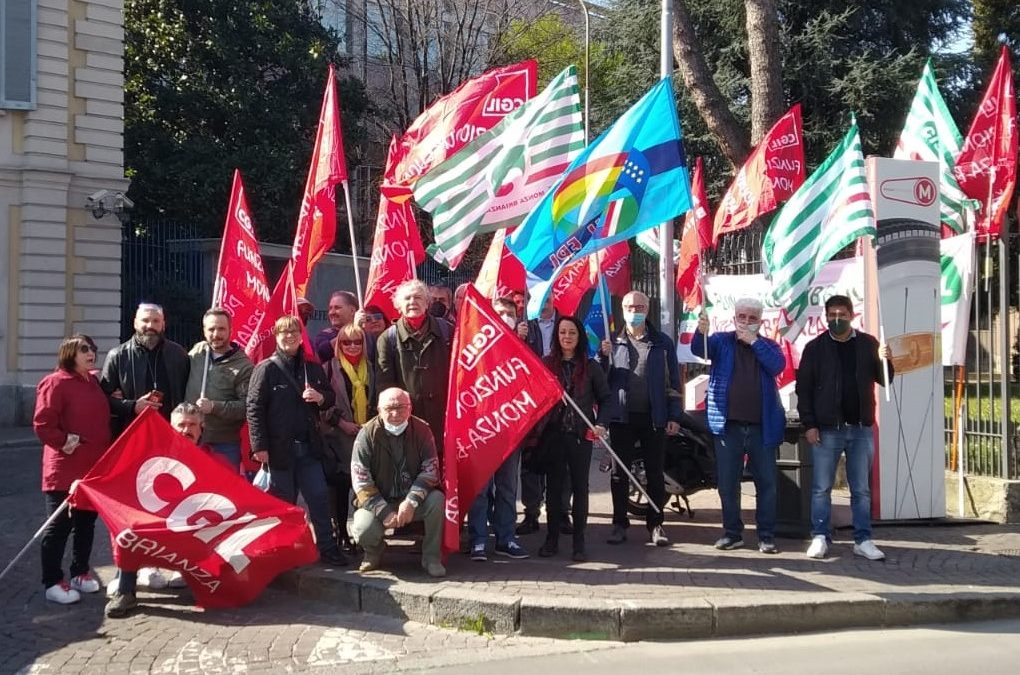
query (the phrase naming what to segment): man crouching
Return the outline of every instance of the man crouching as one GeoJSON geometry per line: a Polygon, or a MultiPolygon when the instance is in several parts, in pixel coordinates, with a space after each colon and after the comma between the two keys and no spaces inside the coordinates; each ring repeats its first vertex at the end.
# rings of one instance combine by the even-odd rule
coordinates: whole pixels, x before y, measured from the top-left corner
{"type": "Polygon", "coordinates": [[[437,489],[439,482],[439,464],[433,433],[426,422],[412,415],[411,401],[408,392],[398,388],[388,388],[379,395],[377,416],[369,420],[358,433],[354,443],[351,466],[352,482],[358,505],[351,528],[352,537],[366,552],[358,571],[368,572],[379,568],[385,547],[384,530],[402,527],[413,521],[424,521],[425,533],[422,549],[422,567],[431,577],[443,577],[447,573],[440,560],[440,550],[445,502],[442,492],[437,489]]]}

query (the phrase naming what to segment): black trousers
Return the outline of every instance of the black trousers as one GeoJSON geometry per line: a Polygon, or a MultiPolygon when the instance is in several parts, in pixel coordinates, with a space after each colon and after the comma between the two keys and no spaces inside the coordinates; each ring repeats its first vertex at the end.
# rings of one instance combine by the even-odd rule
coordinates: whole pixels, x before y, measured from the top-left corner
{"type": "MultiPolygon", "coordinates": [[[[647,482],[646,489],[650,497],[661,508],[666,500],[664,480],[664,428],[653,428],[650,415],[629,413],[629,422],[625,424],[612,424],[610,430],[610,443],[629,471],[634,459],[643,459],[647,482]]],[[[627,507],[629,490],[629,480],[624,472],[614,463],[611,479],[611,491],[613,506],[613,524],[629,528],[627,507]]],[[[646,524],[649,531],[662,524],[664,520],[663,514],[649,507],[646,519],[646,524]]]]}
{"type": "MultiPolygon", "coordinates": [[[[545,450],[549,455],[549,471],[546,478],[548,495],[560,495],[564,489],[568,489],[573,498],[572,516],[574,549],[583,552],[586,525],[589,512],[589,475],[592,452],[592,442],[571,432],[557,432],[551,436],[550,441],[545,450]]],[[[547,539],[554,540],[558,538],[564,515],[564,506],[562,500],[552,499],[547,502],[547,539]]]]}
{"type": "Polygon", "coordinates": [[[327,483],[329,494],[331,517],[334,523],[334,529],[336,537],[341,543],[351,540],[347,529],[347,525],[351,503],[352,478],[349,473],[340,472],[327,475],[327,483]]]}
{"type": "MultiPolygon", "coordinates": [[[[71,566],[69,571],[71,579],[90,570],[90,557],[93,545],[95,523],[98,515],[96,512],[76,509],[70,512],[65,506],[61,514],[49,524],[43,533],[41,543],[42,583],[47,588],[60,582],[64,577],[62,562],[68,538],[73,534],[71,566]]],[[[68,496],[68,491],[45,491],[44,495],[46,500],[47,514],[52,514],[68,496]]]]}

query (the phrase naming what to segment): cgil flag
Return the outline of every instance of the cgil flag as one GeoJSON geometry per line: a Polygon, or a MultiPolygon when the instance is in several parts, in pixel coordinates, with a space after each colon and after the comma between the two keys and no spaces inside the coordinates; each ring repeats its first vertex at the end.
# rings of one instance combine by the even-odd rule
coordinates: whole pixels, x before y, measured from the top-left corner
{"type": "Polygon", "coordinates": [[[679,258],[677,263],[675,286],[677,295],[687,307],[700,306],[703,302],[702,280],[703,270],[702,260],[704,253],[709,247],[713,224],[708,215],[708,205],[702,170],[702,161],[699,156],[696,161],[692,177],[692,208],[685,217],[681,238],[679,258]]]}
{"type": "Polygon", "coordinates": [[[666,78],[658,83],[576,158],[569,168],[509,239],[509,246],[527,270],[532,291],[528,312],[530,317],[537,317],[554,278],[569,264],[597,250],[630,238],[651,227],[674,218],[690,209],[691,199],[681,131],[670,80],[666,78]]]}
{"type": "Polygon", "coordinates": [[[247,203],[240,171],[235,169],[232,187],[215,280],[212,305],[220,307],[230,313],[233,332],[232,338],[243,346],[247,345],[264,317],[270,296],[259,245],[250,211],[247,203]]]}
{"type": "Polygon", "coordinates": [[[630,251],[628,243],[624,241],[598,251],[567,266],[554,280],[550,291],[555,309],[560,315],[569,316],[574,315],[585,294],[594,287],[600,275],[605,279],[610,294],[621,297],[631,290],[630,263],[630,251]]]}
{"type": "Polygon", "coordinates": [[[752,152],[724,194],[715,215],[710,245],[715,246],[722,235],[750,226],[757,218],[776,209],[782,203],[789,199],[804,181],[805,175],[803,132],[800,104],[796,104],[778,120],[752,152]]]}
{"type": "Polygon", "coordinates": [[[966,230],[967,217],[966,211],[975,207],[964,193],[954,175],[955,157],[959,154],[962,138],[939,91],[929,60],[925,65],[912,104],[892,158],[935,162],[939,164],[940,218],[943,225],[957,234],[966,230]]]}
{"type": "Polygon", "coordinates": [[[493,299],[505,297],[515,292],[523,292],[526,288],[525,274],[522,265],[505,246],[506,230],[496,230],[493,235],[488,252],[484,260],[474,284],[482,296],[493,299]]]}
{"type": "Polygon", "coordinates": [[[446,503],[442,548],[445,554],[459,550],[461,521],[474,500],[503,461],[513,453],[530,430],[562,398],[563,390],[558,380],[543,364],[540,358],[496,314],[489,299],[484,298],[473,286],[469,286],[457,316],[457,327],[454,335],[445,420],[443,478],[446,503]]]}
{"type": "Polygon", "coordinates": [[[975,228],[980,238],[999,237],[1016,183],[1018,154],[1017,115],[1016,98],[1008,49],[1004,45],[991,80],[969,130],[962,150],[956,159],[955,176],[966,195],[980,203],[980,214],[975,228]]]}
{"type": "Polygon", "coordinates": [[[772,222],[763,242],[763,262],[767,275],[771,277],[775,302],[783,308],[787,323],[784,336],[792,342],[801,331],[809,303],[809,292],[813,281],[821,266],[848,245],[860,237],[876,237],[876,225],[865,173],[864,161],[857,125],[855,119],[843,140],[785,205],[772,222]]]}
{"type": "Polygon", "coordinates": [[[116,565],[128,569],[152,566],[180,572],[193,592],[197,606],[207,608],[239,607],[253,601],[278,574],[295,567],[314,563],[319,557],[303,510],[259,490],[225,464],[178,433],[151,407],[139,415],[71,492],[72,507],[97,511],[110,531],[116,565]]]}
{"type": "Polygon", "coordinates": [[[428,251],[432,256],[452,269],[458,266],[475,234],[518,225],[566,168],[583,146],[583,131],[576,69],[571,65],[563,71],[536,97],[505,117],[500,123],[420,178],[414,186],[414,199],[433,216],[435,243],[428,251]]]}
{"type": "Polygon", "coordinates": [[[336,234],[336,215],[335,186],[348,180],[345,161],[334,67],[330,65],[309,172],[306,182],[292,248],[293,274],[296,293],[299,297],[305,296],[314,266],[333,246],[336,234]]]}

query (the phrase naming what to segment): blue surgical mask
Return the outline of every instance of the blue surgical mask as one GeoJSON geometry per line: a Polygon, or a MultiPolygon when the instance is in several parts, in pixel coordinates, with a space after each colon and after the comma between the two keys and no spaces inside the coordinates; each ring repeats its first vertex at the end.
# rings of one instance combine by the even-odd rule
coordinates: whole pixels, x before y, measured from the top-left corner
{"type": "Polygon", "coordinates": [[[639,312],[630,312],[624,311],[623,316],[625,322],[629,327],[635,328],[643,325],[646,320],[646,314],[639,312]]]}
{"type": "Polygon", "coordinates": [[[402,434],[406,429],[408,425],[408,421],[406,419],[404,422],[398,425],[393,425],[385,421],[383,422],[385,430],[392,435],[396,436],[402,434]]]}

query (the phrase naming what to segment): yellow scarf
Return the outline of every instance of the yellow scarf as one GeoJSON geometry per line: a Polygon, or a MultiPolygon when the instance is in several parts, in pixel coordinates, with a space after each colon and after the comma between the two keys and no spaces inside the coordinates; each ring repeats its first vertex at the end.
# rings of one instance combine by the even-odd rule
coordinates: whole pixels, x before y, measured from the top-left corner
{"type": "Polygon", "coordinates": [[[368,378],[367,360],[363,355],[356,368],[342,355],[338,359],[342,368],[352,383],[352,405],[354,420],[359,425],[365,424],[368,419],[368,401],[367,396],[369,383],[368,378]]]}

